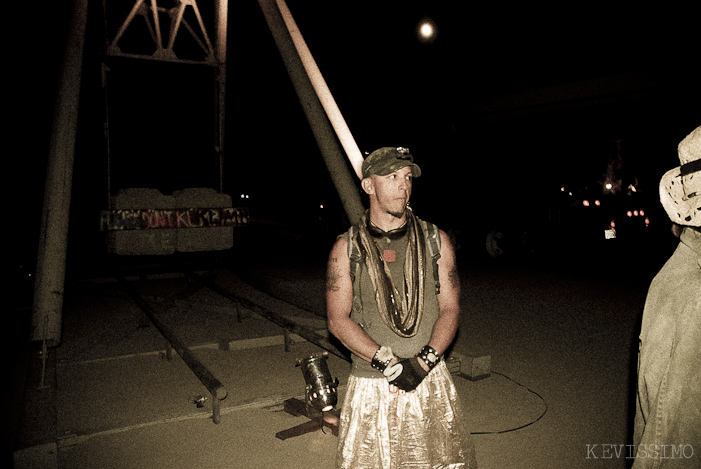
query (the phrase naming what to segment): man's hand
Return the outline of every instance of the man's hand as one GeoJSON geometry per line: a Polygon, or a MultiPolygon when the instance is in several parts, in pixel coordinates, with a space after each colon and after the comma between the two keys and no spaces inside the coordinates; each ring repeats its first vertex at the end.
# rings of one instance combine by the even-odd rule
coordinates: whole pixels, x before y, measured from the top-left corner
{"type": "Polygon", "coordinates": [[[403,366],[399,361],[398,357],[393,357],[386,368],[383,372],[383,374],[387,379],[390,382],[394,381],[402,372],[403,366]]]}
{"type": "Polygon", "coordinates": [[[396,365],[388,367],[388,370],[393,369],[393,375],[397,375],[394,379],[390,379],[390,384],[406,392],[414,391],[423,380],[429,373],[420,365],[418,357],[401,359],[396,365]],[[399,375],[395,373],[399,370],[399,375]]]}

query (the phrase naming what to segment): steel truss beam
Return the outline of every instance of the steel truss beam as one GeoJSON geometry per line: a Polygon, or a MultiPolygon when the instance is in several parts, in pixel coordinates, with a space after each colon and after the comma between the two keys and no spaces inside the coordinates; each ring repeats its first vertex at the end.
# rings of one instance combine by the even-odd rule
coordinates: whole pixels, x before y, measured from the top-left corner
{"type": "Polygon", "coordinates": [[[196,0],[175,0],[175,5],[169,8],[159,7],[156,0],[136,0],[130,12],[113,39],[107,47],[107,55],[112,56],[152,59],[171,62],[204,63],[212,65],[216,64],[214,48],[209,38],[196,0]],[[150,55],[144,54],[123,52],[118,44],[137,15],[143,18],[156,48],[154,53],[150,55]],[[174,51],[175,40],[180,30],[181,25],[187,30],[205,55],[204,60],[195,60],[178,57],[174,51]],[[198,33],[188,22],[184,17],[187,6],[192,8],[200,29],[198,33]],[[164,40],[161,23],[161,15],[167,15],[170,19],[170,28],[167,35],[167,43],[164,47],[164,40]]]}

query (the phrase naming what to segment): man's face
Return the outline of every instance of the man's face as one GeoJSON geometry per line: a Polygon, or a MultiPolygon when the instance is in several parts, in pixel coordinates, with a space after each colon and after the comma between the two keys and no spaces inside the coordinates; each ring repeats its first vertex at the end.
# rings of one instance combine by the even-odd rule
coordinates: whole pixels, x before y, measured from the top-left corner
{"type": "Polygon", "coordinates": [[[370,182],[366,190],[370,194],[374,194],[380,209],[398,218],[403,216],[411,195],[412,189],[412,171],[411,167],[407,166],[385,176],[372,175],[369,180],[370,182]]]}

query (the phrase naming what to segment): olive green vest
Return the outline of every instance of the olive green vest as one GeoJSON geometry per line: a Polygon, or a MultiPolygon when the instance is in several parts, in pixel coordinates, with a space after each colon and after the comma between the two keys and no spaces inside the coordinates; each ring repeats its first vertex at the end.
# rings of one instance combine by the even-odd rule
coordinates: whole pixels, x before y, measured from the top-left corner
{"type": "MultiPolygon", "coordinates": [[[[423,231],[426,242],[427,261],[424,266],[424,308],[421,322],[415,336],[408,338],[400,337],[389,328],[381,318],[377,304],[375,291],[357,245],[354,240],[357,227],[353,227],[343,235],[347,242],[353,288],[353,304],[350,316],[377,344],[391,347],[394,354],[400,358],[413,357],[430,341],[433,326],[439,315],[437,295],[440,291],[437,261],[440,257],[440,235],[437,227],[433,224],[418,220],[423,231]]],[[[408,242],[408,234],[397,239],[392,240],[388,237],[374,238],[381,251],[387,249],[396,251],[395,261],[386,263],[398,289],[403,289],[404,264],[408,242]]],[[[372,368],[369,362],[352,355],[352,374],[359,377],[376,378],[384,378],[378,371],[372,368]]]]}

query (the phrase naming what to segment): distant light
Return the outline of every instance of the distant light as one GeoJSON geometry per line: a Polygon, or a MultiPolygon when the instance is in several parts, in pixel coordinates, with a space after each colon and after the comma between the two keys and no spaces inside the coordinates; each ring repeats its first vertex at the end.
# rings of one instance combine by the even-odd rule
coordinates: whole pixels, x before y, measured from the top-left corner
{"type": "Polygon", "coordinates": [[[563,185],[563,188],[562,186],[560,190],[563,192],[565,191],[565,187],[563,185]]]}
{"type": "Polygon", "coordinates": [[[650,220],[647,216],[645,219],[645,223],[646,227],[650,225],[650,220]]]}
{"type": "Polygon", "coordinates": [[[608,190],[612,189],[612,184],[610,183],[606,183],[605,187],[607,188],[605,189],[610,189],[608,190]]]}
{"type": "Polygon", "coordinates": [[[323,209],[324,207],[324,205],[322,204],[320,204],[320,209],[323,209]]]}
{"type": "Polygon", "coordinates": [[[634,210],[633,213],[633,215],[637,217],[639,214],[640,213],[636,210],[634,210]]]}
{"type": "Polygon", "coordinates": [[[627,211],[627,215],[628,217],[632,217],[633,215],[633,213],[631,211],[627,211]]]}
{"type": "Polygon", "coordinates": [[[419,39],[423,42],[430,42],[434,40],[437,34],[435,25],[432,20],[428,19],[424,19],[419,25],[418,30],[419,39]]]}
{"type": "Polygon", "coordinates": [[[643,210],[641,208],[640,212],[639,210],[640,216],[645,216],[645,214],[643,210]]]}
{"type": "Polygon", "coordinates": [[[588,206],[590,205],[588,200],[583,200],[583,206],[589,207],[588,206]]]}
{"type": "Polygon", "coordinates": [[[606,230],[605,231],[605,239],[615,239],[616,237],[616,233],[615,229],[608,229],[606,230]]]}
{"type": "Polygon", "coordinates": [[[614,220],[613,219],[610,223],[610,227],[613,228],[615,228],[616,225],[614,220]]]}
{"type": "Polygon", "coordinates": [[[599,200],[595,200],[595,204],[596,206],[600,206],[601,204],[599,200]]]}

